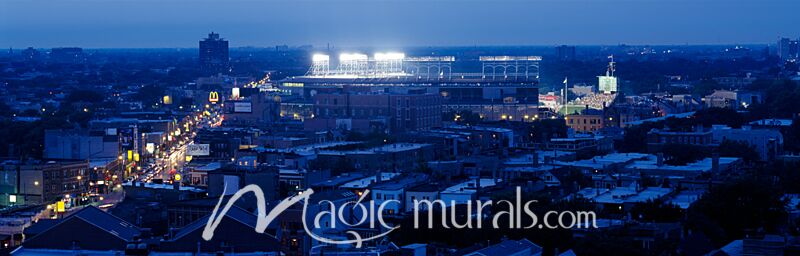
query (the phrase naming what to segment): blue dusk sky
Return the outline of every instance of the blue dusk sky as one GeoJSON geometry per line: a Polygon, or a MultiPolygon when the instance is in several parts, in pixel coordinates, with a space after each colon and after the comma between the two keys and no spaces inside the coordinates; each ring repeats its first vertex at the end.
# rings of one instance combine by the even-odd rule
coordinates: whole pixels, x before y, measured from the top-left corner
{"type": "Polygon", "coordinates": [[[429,46],[599,44],[703,44],[774,43],[780,36],[800,38],[800,1],[796,0],[462,0],[163,0],[1,0],[0,5],[0,47],[40,47],[75,46],[90,48],[136,48],[197,47],[197,41],[211,31],[217,32],[229,40],[232,47],[242,46],[305,45],[323,46],[327,44],[343,47],[366,46],[429,46]]]}

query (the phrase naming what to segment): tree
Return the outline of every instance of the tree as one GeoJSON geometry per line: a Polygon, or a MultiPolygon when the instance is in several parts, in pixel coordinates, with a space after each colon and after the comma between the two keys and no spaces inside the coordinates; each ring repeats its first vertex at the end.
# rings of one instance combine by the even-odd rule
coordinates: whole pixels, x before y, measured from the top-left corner
{"type": "Polygon", "coordinates": [[[718,89],[722,89],[722,87],[714,80],[708,79],[704,79],[706,80],[702,80],[693,86],[692,93],[697,96],[703,96],[711,94],[714,90],[718,89]]]}
{"type": "Polygon", "coordinates": [[[689,163],[697,161],[707,156],[706,150],[699,146],[683,144],[667,144],[663,147],[662,151],[665,157],[665,163],[672,165],[685,165],[689,163]]]}
{"type": "Polygon", "coordinates": [[[647,151],[647,133],[655,128],[659,128],[663,127],[663,122],[647,122],[640,125],[628,127],[625,130],[623,138],[618,147],[621,152],[643,152],[647,151]]]}
{"type": "Polygon", "coordinates": [[[68,95],[65,99],[67,103],[79,102],[83,102],[96,103],[103,101],[104,99],[103,95],[95,91],[87,90],[75,90],[68,95]]]}
{"type": "Polygon", "coordinates": [[[720,145],[718,149],[718,153],[722,156],[727,157],[735,157],[743,159],[746,162],[751,163],[759,159],[759,154],[752,145],[751,146],[745,142],[734,141],[730,140],[724,140],[720,145]]]}
{"type": "Polygon", "coordinates": [[[695,124],[701,124],[706,127],[708,127],[717,124],[721,124],[729,126],[734,128],[738,128],[742,126],[745,122],[744,116],[735,110],[726,108],[708,108],[696,112],[691,120],[695,120],[695,124]]]}
{"type": "Polygon", "coordinates": [[[332,175],[338,175],[346,172],[350,172],[355,170],[355,165],[346,157],[342,157],[337,160],[331,168],[332,175]]]}
{"type": "Polygon", "coordinates": [[[0,102],[0,117],[9,117],[13,115],[14,113],[14,111],[4,102],[0,102]]]}
{"type": "Polygon", "coordinates": [[[783,192],[775,185],[769,177],[748,176],[726,183],[713,188],[691,206],[688,211],[687,226],[691,229],[705,234],[718,246],[724,245],[734,239],[743,238],[748,231],[762,230],[768,232],[777,232],[779,227],[786,223],[786,201],[783,196],[783,192]]]}
{"type": "Polygon", "coordinates": [[[785,133],[785,137],[784,148],[788,150],[795,151],[800,151],[800,117],[795,117],[792,122],[790,129],[785,133]]]}
{"type": "Polygon", "coordinates": [[[530,123],[530,125],[528,128],[528,132],[527,141],[531,142],[542,143],[548,142],[551,138],[566,137],[567,126],[563,119],[540,119],[530,123]]]}
{"type": "Polygon", "coordinates": [[[141,87],[134,98],[137,100],[142,101],[145,105],[149,105],[160,102],[162,98],[165,94],[165,90],[163,87],[155,85],[146,85],[141,87]]]}
{"type": "Polygon", "coordinates": [[[683,214],[681,208],[675,204],[662,202],[661,200],[648,200],[648,201],[634,206],[631,210],[631,215],[635,219],[648,222],[657,222],[661,223],[668,222],[676,222],[682,220],[683,214]]]}

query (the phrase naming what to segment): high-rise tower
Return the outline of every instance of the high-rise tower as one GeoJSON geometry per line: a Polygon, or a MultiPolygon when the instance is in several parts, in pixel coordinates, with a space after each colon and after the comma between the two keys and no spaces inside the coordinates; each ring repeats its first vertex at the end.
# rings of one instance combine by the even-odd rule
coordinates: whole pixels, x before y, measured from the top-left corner
{"type": "Polygon", "coordinates": [[[199,41],[199,62],[204,72],[213,73],[226,73],[229,69],[229,52],[228,41],[225,40],[219,37],[219,34],[212,32],[207,36],[209,37],[199,41]]]}

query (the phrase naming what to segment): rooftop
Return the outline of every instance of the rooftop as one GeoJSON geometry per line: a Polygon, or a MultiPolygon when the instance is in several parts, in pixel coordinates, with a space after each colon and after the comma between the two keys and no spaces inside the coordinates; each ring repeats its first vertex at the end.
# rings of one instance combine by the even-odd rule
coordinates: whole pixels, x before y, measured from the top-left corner
{"type": "Polygon", "coordinates": [[[410,143],[394,143],[367,149],[353,150],[338,151],[334,150],[325,150],[320,152],[320,154],[329,155],[334,155],[357,154],[365,154],[388,153],[394,153],[406,151],[417,150],[431,145],[432,144],[410,143]]]}
{"type": "Polygon", "coordinates": [[[367,175],[355,172],[350,172],[348,173],[344,173],[340,175],[330,178],[325,181],[319,182],[312,185],[312,187],[337,187],[342,185],[348,182],[363,178],[367,175]]]}
{"type": "MultiPolygon", "coordinates": [[[[537,150],[536,153],[538,155],[539,163],[544,163],[545,158],[549,157],[555,160],[562,157],[570,157],[575,155],[575,152],[562,151],[554,150],[548,150],[546,151],[542,150],[537,150]]],[[[504,164],[509,165],[528,165],[532,164],[533,160],[533,154],[524,154],[516,156],[507,158],[504,164]]]]}
{"type": "Polygon", "coordinates": [[[413,174],[411,175],[405,176],[401,178],[390,181],[384,181],[376,184],[372,186],[372,190],[395,190],[404,189],[417,184],[424,181],[428,179],[427,175],[421,174],[413,174]]]}
{"type": "Polygon", "coordinates": [[[624,164],[636,160],[647,159],[653,155],[641,153],[612,153],[606,155],[600,156],[596,156],[590,159],[581,160],[568,162],[556,161],[555,160],[554,164],[564,166],[568,166],[588,168],[599,169],[603,169],[612,165],[619,164],[624,164]]]}
{"type": "Polygon", "coordinates": [[[474,252],[466,255],[473,256],[479,256],[484,255],[488,256],[501,255],[514,255],[525,251],[530,250],[530,255],[535,255],[542,251],[542,247],[535,244],[526,239],[522,239],[520,240],[505,240],[499,243],[474,252]]]}
{"type": "MultiPolygon", "coordinates": [[[[663,165],[658,165],[656,157],[650,157],[642,160],[638,160],[626,166],[627,169],[636,170],[654,170],[682,172],[707,172],[712,170],[712,166],[713,158],[705,158],[698,161],[679,166],[662,164],[663,165]]],[[[740,158],[732,157],[719,157],[719,163],[720,167],[727,166],[740,160],[740,158]]]]}
{"type": "MultiPolygon", "coordinates": [[[[457,194],[471,194],[476,192],[477,185],[476,183],[477,179],[474,179],[460,183],[456,185],[449,187],[442,191],[442,193],[457,194]]],[[[491,187],[496,185],[495,179],[480,179],[480,187],[483,188],[491,187]]]]}
{"type": "Polygon", "coordinates": [[[753,121],[749,123],[750,125],[769,126],[778,126],[787,127],[792,125],[793,121],[792,119],[763,119],[761,120],[753,121]]]}
{"type": "Polygon", "coordinates": [[[635,121],[625,123],[632,126],[635,125],[640,125],[647,122],[656,122],[665,120],[669,118],[687,118],[694,115],[696,113],[693,111],[691,112],[680,113],[674,114],[668,114],[664,116],[660,117],[645,119],[635,121]]]}
{"type": "Polygon", "coordinates": [[[617,187],[612,189],[588,188],[583,189],[577,192],[578,195],[585,198],[593,200],[598,203],[611,204],[636,203],[640,203],[661,198],[672,192],[672,188],[649,187],[639,190],[633,186],[628,187],[617,187]]]}
{"type": "MultiPolygon", "coordinates": [[[[173,184],[165,184],[147,183],[136,183],[136,187],[142,186],[141,184],[146,188],[153,189],[173,190],[175,189],[173,184]]],[[[186,191],[200,193],[200,192],[204,192],[205,190],[199,188],[188,186],[180,186],[179,189],[181,191],[186,191]]],[[[121,185],[127,187],[130,187],[134,185],[130,182],[126,182],[121,185]]]]}
{"type": "MultiPolygon", "coordinates": [[[[341,185],[340,188],[356,189],[365,188],[372,184],[376,182],[377,175],[373,175],[375,176],[371,176],[351,181],[341,185]]],[[[384,172],[380,173],[381,181],[387,181],[392,179],[400,174],[399,173],[384,172]]]]}
{"type": "Polygon", "coordinates": [[[688,209],[690,205],[699,199],[703,195],[705,191],[699,190],[684,190],[673,196],[668,202],[674,204],[678,206],[682,209],[688,209]]]}

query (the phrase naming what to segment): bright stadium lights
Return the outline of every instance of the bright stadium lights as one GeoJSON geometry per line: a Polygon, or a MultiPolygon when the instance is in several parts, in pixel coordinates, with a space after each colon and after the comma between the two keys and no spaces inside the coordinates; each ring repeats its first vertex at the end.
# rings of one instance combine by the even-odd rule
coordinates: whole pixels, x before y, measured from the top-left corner
{"type": "Polygon", "coordinates": [[[343,53],[339,55],[339,60],[344,62],[347,61],[366,61],[368,58],[368,56],[364,54],[354,53],[343,53]]]}
{"type": "Polygon", "coordinates": [[[309,71],[308,74],[313,75],[323,75],[323,76],[329,73],[330,57],[329,55],[323,54],[313,54],[312,57],[312,66],[309,71]]]}
{"type": "Polygon", "coordinates": [[[312,58],[312,61],[316,62],[320,62],[329,61],[330,57],[328,55],[322,54],[314,54],[312,58]]]}
{"type": "Polygon", "coordinates": [[[375,60],[379,61],[390,60],[402,60],[406,57],[404,53],[390,52],[388,53],[376,53],[374,56],[375,60]]]}

